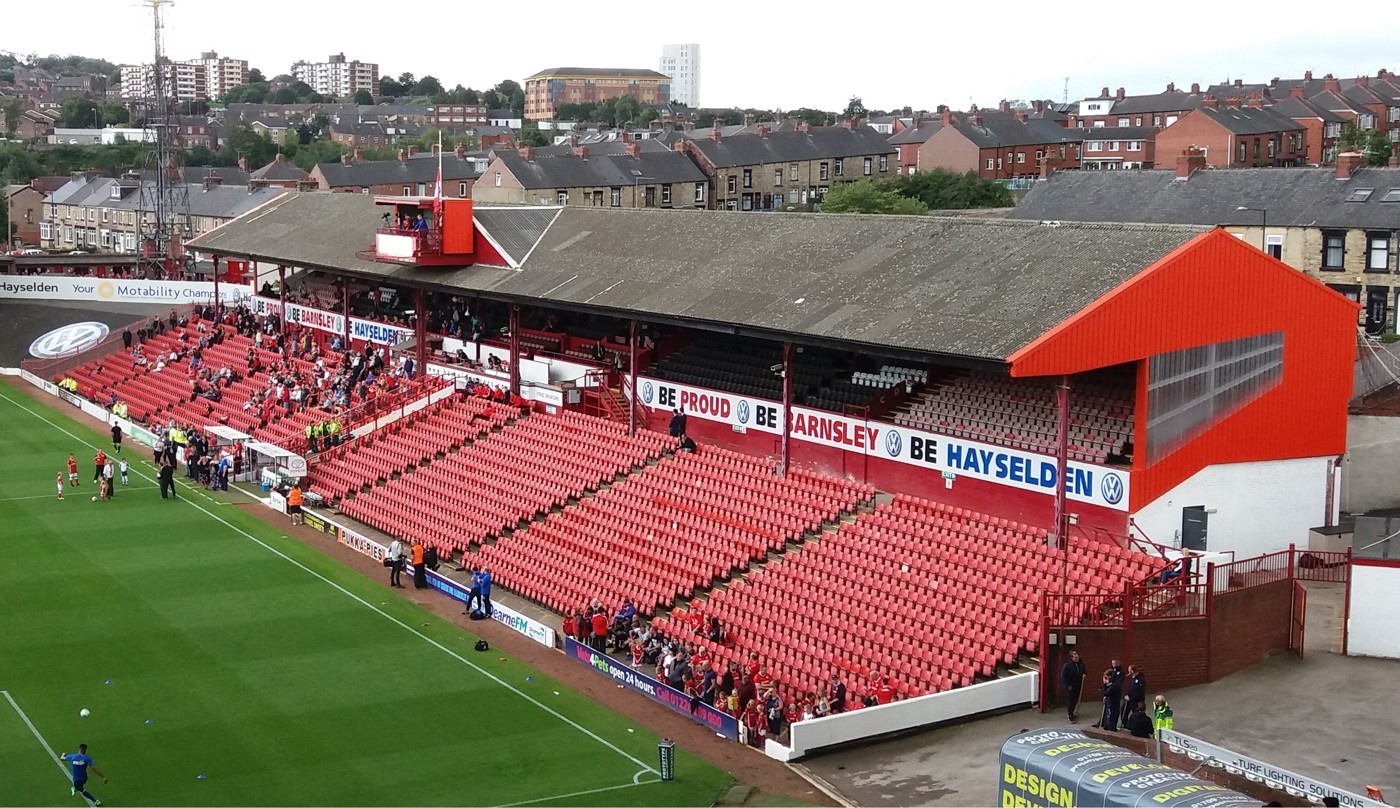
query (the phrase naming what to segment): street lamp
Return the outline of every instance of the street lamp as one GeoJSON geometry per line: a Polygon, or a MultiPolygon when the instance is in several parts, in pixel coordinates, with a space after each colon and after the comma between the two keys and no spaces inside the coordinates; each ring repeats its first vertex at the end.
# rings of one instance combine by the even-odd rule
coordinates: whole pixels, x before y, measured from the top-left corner
{"type": "Polygon", "coordinates": [[[637,209],[638,186],[639,182],[644,180],[649,181],[654,181],[654,178],[642,176],[634,176],[634,188],[633,209],[637,209]]]}
{"type": "Polygon", "coordinates": [[[1254,208],[1246,206],[1240,206],[1235,209],[1241,212],[1249,211],[1261,213],[1261,230],[1263,231],[1261,237],[1261,250],[1268,254],[1267,239],[1267,209],[1261,208],[1254,208]]]}

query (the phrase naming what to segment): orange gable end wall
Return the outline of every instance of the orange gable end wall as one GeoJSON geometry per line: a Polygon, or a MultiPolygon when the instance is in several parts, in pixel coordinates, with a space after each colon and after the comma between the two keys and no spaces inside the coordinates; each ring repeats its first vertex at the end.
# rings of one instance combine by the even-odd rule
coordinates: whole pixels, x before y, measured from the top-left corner
{"type": "MultiPolygon", "coordinates": [[[[1136,512],[1206,466],[1216,464],[1341,455],[1346,449],[1347,405],[1352,392],[1358,305],[1218,228],[1198,236],[1010,357],[1012,377],[1072,374],[1106,366],[1145,360],[1152,355],[1281,330],[1285,332],[1283,377],[1279,385],[1154,465],[1145,466],[1145,453],[1139,453],[1132,477],[1130,509],[1136,512]]],[[[1146,435],[1145,373],[1139,373],[1137,435],[1146,435]]]]}

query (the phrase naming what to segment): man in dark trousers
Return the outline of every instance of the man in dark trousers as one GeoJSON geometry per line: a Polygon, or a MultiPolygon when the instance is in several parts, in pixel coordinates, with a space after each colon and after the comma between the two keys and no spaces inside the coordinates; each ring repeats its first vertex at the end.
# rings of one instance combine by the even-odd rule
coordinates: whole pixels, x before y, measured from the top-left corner
{"type": "Polygon", "coordinates": [[[130,351],[132,347],[133,335],[128,325],[124,330],[122,334],[122,338],[125,350],[130,351]]]}
{"type": "Polygon", "coordinates": [[[112,444],[115,452],[120,454],[123,434],[120,424],[114,422],[111,427],[111,431],[112,444]]]}
{"type": "Polygon", "coordinates": [[[172,462],[167,457],[163,459],[161,467],[158,474],[159,483],[162,499],[173,498],[177,499],[175,486],[173,479],[175,468],[172,462]]]}
{"type": "Polygon", "coordinates": [[[1072,650],[1069,655],[1069,659],[1062,665],[1060,676],[1061,686],[1064,692],[1068,720],[1074,722],[1077,718],[1077,711],[1081,697],[1086,670],[1078,652],[1072,650]]]}
{"type": "Polygon", "coordinates": [[[1121,716],[1130,716],[1135,708],[1145,709],[1145,698],[1146,690],[1145,677],[1141,669],[1135,665],[1129,665],[1127,671],[1124,687],[1124,701],[1121,716]]]}
{"type": "Polygon", "coordinates": [[[1103,673],[1102,678],[1101,690],[1103,699],[1103,712],[1100,722],[1094,725],[1107,731],[1118,732],[1119,711],[1123,696],[1123,677],[1115,659],[1112,667],[1103,673]]]}
{"type": "Polygon", "coordinates": [[[679,438],[687,432],[687,416],[683,410],[679,408],[673,411],[673,415],[669,423],[668,432],[672,438],[679,438]]]}

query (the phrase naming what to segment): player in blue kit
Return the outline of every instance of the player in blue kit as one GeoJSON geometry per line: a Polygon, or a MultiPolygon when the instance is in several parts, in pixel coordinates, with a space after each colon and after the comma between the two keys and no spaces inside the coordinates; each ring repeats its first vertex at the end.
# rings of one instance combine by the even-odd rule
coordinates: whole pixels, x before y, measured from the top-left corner
{"type": "Polygon", "coordinates": [[[85,789],[89,771],[101,778],[105,785],[109,780],[94,766],[91,757],[87,755],[87,744],[80,744],[78,753],[72,754],[64,753],[60,758],[70,764],[73,784],[70,792],[74,795],[80,795],[91,801],[93,806],[100,806],[102,802],[85,789]]]}

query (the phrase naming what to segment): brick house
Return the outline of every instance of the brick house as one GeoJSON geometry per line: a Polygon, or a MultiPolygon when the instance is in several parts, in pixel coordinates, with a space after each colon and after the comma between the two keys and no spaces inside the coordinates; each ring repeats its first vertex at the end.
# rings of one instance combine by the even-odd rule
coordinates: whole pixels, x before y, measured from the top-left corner
{"type": "Polygon", "coordinates": [[[1208,166],[1214,168],[1292,166],[1304,163],[1307,155],[1307,129],[1289,117],[1262,106],[1262,98],[1256,96],[1247,107],[1242,104],[1243,98],[1236,96],[1228,97],[1222,106],[1213,95],[1203,98],[1201,108],[1189,113],[1156,135],[1156,149],[1162,154],[1181,154],[1186,148],[1197,147],[1204,153],[1208,166]]]}
{"type": "Polygon", "coordinates": [[[278,153],[273,161],[253,171],[250,175],[251,179],[261,181],[267,185],[272,186],[294,189],[306,184],[310,184],[308,172],[287,161],[285,154],[278,153]]]}
{"type": "Polygon", "coordinates": [[[1290,95],[1274,104],[1273,111],[1288,117],[1305,128],[1307,136],[1305,161],[1313,165],[1331,164],[1335,156],[1337,142],[1348,119],[1332,111],[1322,104],[1306,98],[1303,87],[1299,85],[1291,89],[1290,95]]]}
{"type": "Polygon", "coordinates": [[[428,122],[433,126],[441,128],[446,127],[457,129],[480,125],[487,125],[489,121],[489,110],[485,105],[475,104],[443,104],[431,107],[432,113],[428,122]]]}
{"type": "MultiPolygon", "coordinates": [[[[438,168],[437,156],[430,152],[419,152],[414,146],[400,151],[397,160],[364,161],[360,149],[344,155],[341,161],[317,164],[308,175],[308,181],[314,181],[319,190],[389,196],[432,196],[438,168]]],[[[467,152],[463,146],[444,156],[442,162],[444,198],[472,198],[472,189],[487,162],[484,154],[467,152]]]]}
{"type": "Polygon", "coordinates": [[[44,210],[44,192],[30,184],[4,186],[4,192],[10,232],[0,234],[0,244],[8,243],[30,245],[40,244],[40,226],[44,210]]]}
{"type": "Polygon", "coordinates": [[[1395,330],[1400,290],[1400,158],[1392,158],[1390,168],[1362,168],[1363,157],[1354,153],[1340,155],[1332,168],[1205,170],[1205,158],[1196,149],[1176,157],[1177,171],[1125,172],[1064,172],[1036,185],[1007,217],[1028,220],[1128,222],[1222,226],[1241,239],[1366,306],[1362,324],[1374,334],[1395,330]]]}
{"type": "Polygon", "coordinates": [[[621,143],[622,151],[609,154],[594,154],[590,146],[572,146],[562,150],[556,147],[548,153],[529,147],[495,150],[473,195],[479,202],[625,208],[707,208],[709,177],[685,154],[660,148],[648,150],[635,140],[621,143]]]}
{"type": "Polygon", "coordinates": [[[812,127],[801,121],[788,131],[771,131],[767,125],[754,125],[747,133],[727,136],[718,128],[705,131],[701,138],[698,129],[675,142],[675,151],[691,156],[710,180],[709,204],[715,209],[747,211],[779,209],[788,205],[806,205],[821,201],[832,185],[895,175],[898,152],[885,136],[853,119],[840,126],[812,127]]]}
{"type": "Polygon", "coordinates": [[[919,119],[913,125],[890,137],[889,143],[897,149],[896,174],[911,175],[919,171],[919,150],[942,126],[941,120],[924,121],[919,119]]]}
{"type": "Polygon", "coordinates": [[[39,139],[50,133],[60,120],[60,115],[56,110],[34,109],[28,109],[20,113],[16,129],[16,137],[22,141],[30,141],[39,139]]]}
{"type": "Polygon", "coordinates": [[[1150,169],[1154,165],[1156,128],[1148,126],[1091,128],[1079,130],[1082,134],[1081,169],[1091,170],[1150,169]]]}
{"type": "Polygon", "coordinates": [[[1008,113],[978,110],[964,115],[947,111],[942,114],[942,125],[919,149],[918,170],[925,171],[940,168],[956,173],[975,172],[983,179],[1033,179],[1040,176],[1042,163],[1048,159],[1057,162],[1062,169],[1079,168],[1084,130],[1063,126],[1050,118],[1031,119],[1026,112],[1008,113]]]}

